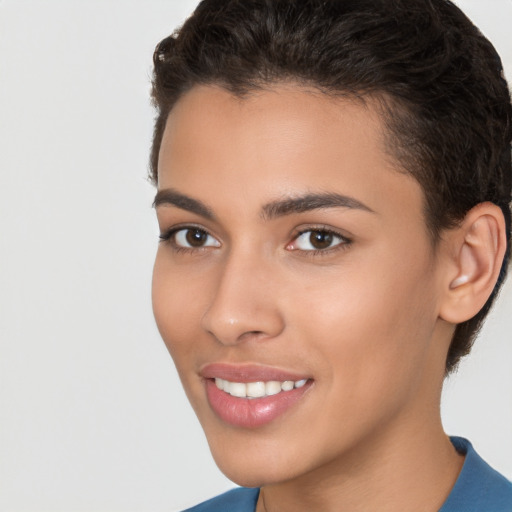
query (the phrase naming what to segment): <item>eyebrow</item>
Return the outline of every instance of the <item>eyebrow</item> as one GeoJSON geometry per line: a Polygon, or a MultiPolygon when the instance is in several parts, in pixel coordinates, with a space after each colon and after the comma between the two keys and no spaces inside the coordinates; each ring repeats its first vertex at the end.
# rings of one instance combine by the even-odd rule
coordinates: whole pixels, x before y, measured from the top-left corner
{"type": "MultiPolygon", "coordinates": [[[[376,213],[373,210],[363,203],[352,197],[335,193],[312,193],[295,197],[288,197],[270,202],[262,207],[261,215],[263,219],[269,220],[288,215],[306,212],[319,209],[332,208],[346,208],[360,210],[372,213],[376,213]]],[[[210,220],[214,220],[215,216],[212,210],[204,203],[179,192],[173,189],[165,189],[158,191],[153,202],[153,207],[157,207],[165,205],[171,205],[198,215],[210,220]]]]}
{"type": "Polygon", "coordinates": [[[165,205],[172,205],[181,209],[194,213],[207,219],[213,220],[215,217],[212,210],[202,202],[180,193],[173,189],[165,189],[158,191],[153,202],[153,207],[156,208],[165,205]]]}
{"type": "Polygon", "coordinates": [[[352,197],[335,193],[310,193],[302,196],[287,198],[270,202],[262,208],[262,217],[268,220],[287,215],[306,212],[319,209],[330,208],[347,208],[360,210],[372,213],[375,213],[370,207],[352,197]]]}

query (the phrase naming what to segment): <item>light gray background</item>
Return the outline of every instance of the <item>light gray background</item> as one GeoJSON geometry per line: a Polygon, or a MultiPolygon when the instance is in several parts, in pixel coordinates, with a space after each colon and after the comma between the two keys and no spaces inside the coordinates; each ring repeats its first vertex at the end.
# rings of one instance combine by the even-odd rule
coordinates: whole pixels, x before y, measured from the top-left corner
{"type": "MultiPolygon", "coordinates": [[[[158,239],[151,203],[154,190],[145,180],[153,116],[148,99],[151,58],[154,45],[185,19],[196,1],[171,0],[59,1],[0,0],[0,511],[52,511],[176,511],[232,486],[215,467],[200,429],[184,397],[173,366],[154,325],[150,305],[151,266],[158,239]]],[[[483,456],[511,478],[512,474],[512,288],[509,282],[471,357],[447,385],[443,406],[446,431],[469,437],[483,456]]],[[[512,79],[511,0],[460,0],[460,4],[499,48],[512,79]]]]}

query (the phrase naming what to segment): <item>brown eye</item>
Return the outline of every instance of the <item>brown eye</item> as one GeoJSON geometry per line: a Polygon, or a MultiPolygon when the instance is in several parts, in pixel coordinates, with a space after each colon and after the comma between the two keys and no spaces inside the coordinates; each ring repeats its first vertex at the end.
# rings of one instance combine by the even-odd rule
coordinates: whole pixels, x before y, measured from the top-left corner
{"type": "Polygon", "coordinates": [[[325,249],[331,246],[333,241],[334,237],[331,233],[323,231],[310,231],[309,241],[312,247],[316,249],[325,249]]]}
{"type": "Polygon", "coordinates": [[[288,247],[289,250],[297,250],[306,252],[311,251],[324,251],[338,247],[344,246],[350,244],[350,240],[341,235],[329,230],[317,229],[313,229],[302,232],[288,247]]]}
{"type": "Polygon", "coordinates": [[[177,246],[187,248],[219,247],[220,247],[220,243],[212,236],[202,229],[196,228],[185,228],[179,230],[174,233],[174,242],[177,246]]]}
{"type": "Polygon", "coordinates": [[[208,236],[205,232],[198,229],[193,230],[189,229],[186,233],[185,237],[188,244],[193,247],[201,247],[206,241],[208,236]]]}

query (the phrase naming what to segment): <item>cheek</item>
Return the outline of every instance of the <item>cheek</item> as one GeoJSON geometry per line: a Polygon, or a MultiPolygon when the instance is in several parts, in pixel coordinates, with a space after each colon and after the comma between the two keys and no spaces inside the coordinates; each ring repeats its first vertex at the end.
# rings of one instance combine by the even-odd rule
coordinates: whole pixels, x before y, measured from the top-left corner
{"type": "Polygon", "coordinates": [[[429,276],[424,267],[408,274],[393,272],[391,268],[379,268],[374,265],[365,267],[380,271],[372,274],[349,272],[331,288],[324,287],[321,295],[310,290],[306,314],[301,322],[303,332],[307,332],[307,339],[313,339],[316,358],[325,369],[322,373],[328,377],[328,388],[334,395],[355,397],[350,407],[362,408],[379,407],[385,394],[387,400],[401,400],[419,384],[422,366],[426,364],[429,347],[435,322],[435,303],[433,295],[429,289],[429,276]]]}
{"type": "Polygon", "coordinates": [[[190,342],[195,338],[193,331],[197,323],[198,310],[201,306],[201,295],[198,291],[194,278],[187,273],[181,272],[176,266],[169,263],[163,250],[159,249],[154,265],[152,285],[152,299],[153,311],[159,331],[170,353],[179,369],[185,357],[194,350],[194,343],[190,342]]]}

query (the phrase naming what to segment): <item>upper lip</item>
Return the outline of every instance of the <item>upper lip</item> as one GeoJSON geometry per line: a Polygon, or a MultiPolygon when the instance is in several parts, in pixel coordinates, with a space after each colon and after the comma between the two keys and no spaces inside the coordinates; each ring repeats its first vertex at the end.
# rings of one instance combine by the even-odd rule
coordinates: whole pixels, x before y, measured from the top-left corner
{"type": "Polygon", "coordinates": [[[295,372],[258,364],[241,364],[237,365],[230,363],[211,363],[203,366],[200,371],[200,375],[204,378],[208,379],[215,378],[219,378],[233,382],[245,383],[263,381],[296,381],[309,378],[307,376],[295,372]]]}

